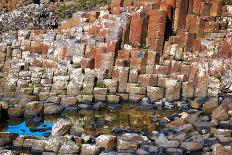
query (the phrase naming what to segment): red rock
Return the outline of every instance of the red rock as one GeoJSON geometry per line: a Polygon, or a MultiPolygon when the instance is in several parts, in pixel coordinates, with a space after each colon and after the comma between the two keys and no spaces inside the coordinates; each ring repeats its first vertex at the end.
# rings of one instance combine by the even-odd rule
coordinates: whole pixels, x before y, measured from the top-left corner
{"type": "Polygon", "coordinates": [[[113,0],[111,3],[111,7],[113,8],[114,7],[118,7],[122,6],[123,2],[123,0],[113,0]]]}
{"type": "Polygon", "coordinates": [[[226,59],[227,58],[231,58],[232,56],[232,37],[227,37],[224,41],[219,49],[219,52],[214,54],[213,53],[213,58],[222,58],[226,59]]]}
{"type": "Polygon", "coordinates": [[[177,31],[179,29],[184,29],[186,24],[186,20],[188,7],[188,0],[180,0],[176,2],[176,4],[177,10],[175,14],[176,18],[175,16],[176,20],[176,27],[177,31]]]}
{"type": "Polygon", "coordinates": [[[203,0],[194,0],[193,5],[193,12],[197,14],[200,14],[201,6],[201,1],[203,0]]]}
{"type": "Polygon", "coordinates": [[[85,58],[83,59],[82,59],[81,63],[81,67],[85,69],[86,68],[94,69],[95,62],[93,58],[85,58]]]}
{"type": "Polygon", "coordinates": [[[58,66],[57,62],[56,62],[52,60],[44,60],[43,63],[43,67],[54,68],[58,67],[58,66]]]}
{"type": "Polygon", "coordinates": [[[211,32],[211,33],[214,32],[218,32],[219,28],[219,23],[214,21],[215,22],[206,22],[204,26],[204,32],[208,33],[211,32]]]}
{"type": "Polygon", "coordinates": [[[170,72],[170,66],[156,65],[155,64],[154,71],[155,74],[159,74],[168,75],[170,72]]]}
{"type": "Polygon", "coordinates": [[[118,58],[121,59],[129,59],[130,55],[130,52],[125,50],[119,50],[118,53],[118,58]]]}
{"type": "Polygon", "coordinates": [[[136,12],[132,14],[132,17],[130,29],[130,33],[129,38],[130,42],[137,44],[143,44],[145,41],[147,25],[147,18],[148,16],[144,13],[141,12],[141,13],[136,12]]]}
{"type": "Polygon", "coordinates": [[[95,57],[96,49],[95,49],[92,47],[88,45],[86,45],[85,56],[88,58],[94,58],[95,57]]]}
{"type": "Polygon", "coordinates": [[[147,54],[148,54],[147,59],[147,65],[151,65],[158,64],[159,58],[159,54],[157,52],[153,51],[148,51],[147,54]]]}
{"type": "Polygon", "coordinates": [[[140,83],[142,87],[152,86],[156,86],[158,81],[158,79],[157,75],[151,74],[140,74],[138,78],[138,83],[140,83]]]}

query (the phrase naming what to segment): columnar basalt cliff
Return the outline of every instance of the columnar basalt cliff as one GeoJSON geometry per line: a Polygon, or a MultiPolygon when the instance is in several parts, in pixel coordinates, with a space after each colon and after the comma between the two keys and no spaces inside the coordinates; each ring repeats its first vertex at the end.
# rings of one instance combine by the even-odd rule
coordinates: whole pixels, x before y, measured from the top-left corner
{"type": "MultiPolygon", "coordinates": [[[[213,120],[222,121],[231,121],[232,66],[232,3],[218,0],[113,0],[110,7],[105,7],[89,12],[76,12],[71,19],[65,21],[56,29],[28,30],[24,29],[14,32],[4,32],[0,37],[0,85],[0,108],[7,110],[10,117],[30,116],[38,114],[57,114],[68,108],[86,104],[92,106],[99,101],[116,104],[126,101],[139,102],[146,97],[155,105],[162,103],[178,106],[180,100],[188,102],[193,109],[203,109],[213,120]]],[[[168,141],[166,137],[165,142],[157,142],[161,148],[169,144],[171,149],[180,146],[188,151],[195,151],[203,148],[203,144],[192,140],[184,142],[168,141]]],[[[188,120],[188,124],[179,130],[186,133],[195,129],[201,131],[209,130],[203,122],[196,120],[188,120]]],[[[129,142],[122,138],[118,140],[118,150],[137,149],[140,143],[128,144],[132,138],[128,135],[129,142]]],[[[224,135],[218,137],[221,143],[231,141],[231,130],[228,130],[229,137],[224,135]]],[[[173,127],[185,124],[186,118],[182,118],[168,126],[173,127]]],[[[106,141],[115,140],[115,137],[107,137],[106,141]]],[[[106,144],[99,139],[100,146],[106,144]]],[[[221,151],[228,151],[220,147],[221,151]]],[[[141,141],[146,141],[140,137],[141,141]]]]}

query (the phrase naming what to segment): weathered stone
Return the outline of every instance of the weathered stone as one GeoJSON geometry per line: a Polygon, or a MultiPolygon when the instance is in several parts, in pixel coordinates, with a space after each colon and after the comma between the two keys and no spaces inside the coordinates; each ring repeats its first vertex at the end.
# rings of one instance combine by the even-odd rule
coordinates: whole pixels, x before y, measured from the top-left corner
{"type": "Polygon", "coordinates": [[[73,106],[77,104],[77,98],[75,97],[62,97],[61,101],[60,102],[61,105],[66,106],[73,106]]]}
{"type": "Polygon", "coordinates": [[[69,140],[69,141],[64,142],[61,146],[59,150],[59,153],[68,154],[78,154],[79,152],[79,148],[76,144],[75,142],[69,140]]]}
{"type": "Polygon", "coordinates": [[[187,142],[181,142],[180,147],[181,147],[188,151],[195,151],[199,150],[203,148],[203,142],[199,141],[200,142],[196,141],[191,141],[187,142]]]}
{"type": "Polygon", "coordinates": [[[98,155],[100,152],[99,146],[98,148],[96,145],[88,144],[83,144],[81,149],[81,153],[79,154],[84,155],[98,155]]]}
{"type": "Polygon", "coordinates": [[[212,99],[204,103],[203,108],[204,112],[206,112],[208,114],[212,113],[214,109],[218,107],[218,99],[216,98],[214,99],[212,99]]]}
{"type": "Polygon", "coordinates": [[[45,150],[48,151],[54,152],[58,152],[61,146],[61,142],[57,140],[49,140],[45,142],[45,150]]]}
{"type": "Polygon", "coordinates": [[[223,121],[227,120],[229,116],[227,110],[227,109],[222,106],[220,106],[218,107],[212,111],[212,119],[217,119],[215,120],[223,121]]]}
{"type": "Polygon", "coordinates": [[[41,103],[37,101],[33,101],[28,103],[24,106],[24,116],[31,116],[35,115],[40,114],[43,112],[43,104],[41,104],[41,103]]]}
{"type": "Polygon", "coordinates": [[[52,133],[50,134],[54,136],[57,135],[64,135],[68,133],[71,127],[71,122],[69,120],[61,119],[57,121],[52,128],[52,133]]]}
{"type": "Polygon", "coordinates": [[[111,135],[101,135],[97,137],[96,140],[96,145],[101,147],[108,151],[111,150],[113,150],[116,146],[116,137],[111,135]]]}
{"type": "Polygon", "coordinates": [[[175,80],[167,80],[165,84],[165,89],[166,87],[165,92],[165,98],[169,101],[174,101],[179,100],[180,97],[181,83],[180,83],[175,80]]]}
{"type": "Polygon", "coordinates": [[[45,148],[45,141],[43,140],[37,140],[33,142],[31,149],[36,152],[44,152],[45,148]]]}

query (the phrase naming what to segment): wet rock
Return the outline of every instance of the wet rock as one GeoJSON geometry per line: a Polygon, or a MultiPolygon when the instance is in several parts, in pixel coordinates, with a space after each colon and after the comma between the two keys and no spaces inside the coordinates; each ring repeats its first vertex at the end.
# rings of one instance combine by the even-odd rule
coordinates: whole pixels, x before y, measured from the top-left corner
{"type": "Polygon", "coordinates": [[[76,144],[75,142],[69,140],[69,141],[64,142],[60,148],[59,151],[59,153],[66,154],[78,154],[79,152],[79,148],[76,144]]]}
{"type": "Polygon", "coordinates": [[[25,139],[24,136],[18,136],[13,142],[13,146],[17,148],[21,148],[23,146],[24,140],[25,139]]]}
{"type": "Polygon", "coordinates": [[[52,132],[51,134],[52,136],[59,135],[64,135],[68,133],[71,127],[71,122],[69,120],[63,119],[61,119],[57,121],[52,128],[52,132]]]}
{"type": "Polygon", "coordinates": [[[98,146],[91,144],[83,144],[81,149],[81,153],[79,154],[84,155],[98,155],[100,152],[100,148],[98,146]]]}
{"type": "Polygon", "coordinates": [[[24,114],[24,110],[20,107],[13,107],[8,109],[8,113],[9,117],[22,117],[24,114]]]}
{"type": "Polygon", "coordinates": [[[138,149],[136,152],[137,155],[149,155],[149,153],[147,151],[142,149],[138,149]]]}
{"type": "Polygon", "coordinates": [[[16,133],[2,132],[0,132],[0,138],[7,138],[11,140],[15,140],[19,135],[16,133]]]}
{"type": "Polygon", "coordinates": [[[37,140],[33,142],[32,147],[31,146],[32,151],[37,152],[44,152],[45,148],[45,140],[37,140]]]}
{"type": "Polygon", "coordinates": [[[96,140],[96,145],[101,147],[108,151],[111,150],[113,150],[116,146],[117,145],[116,142],[116,137],[111,135],[101,135],[97,137],[96,140]]]}
{"type": "Polygon", "coordinates": [[[0,138],[0,147],[10,144],[11,140],[8,138],[0,138]]]}
{"type": "Polygon", "coordinates": [[[183,149],[175,148],[167,148],[166,150],[167,154],[174,155],[183,155],[184,154],[184,150],[183,149]]]}
{"type": "Polygon", "coordinates": [[[174,148],[178,147],[180,143],[177,141],[169,141],[166,136],[162,133],[157,138],[155,141],[156,144],[160,147],[166,147],[164,148],[168,147],[167,148],[171,147],[174,148]]]}
{"type": "Polygon", "coordinates": [[[201,141],[189,141],[187,142],[181,142],[180,147],[181,147],[186,150],[189,151],[194,151],[201,150],[203,147],[204,143],[201,141]]]}
{"type": "Polygon", "coordinates": [[[50,115],[59,114],[62,110],[63,108],[61,106],[53,105],[49,105],[44,107],[44,112],[42,112],[46,115],[50,115]]]}
{"type": "Polygon", "coordinates": [[[105,108],[106,106],[106,104],[102,102],[96,102],[98,103],[94,103],[92,109],[95,110],[101,110],[105,108]]]}
{"type": "Polygon", "coordinates": [[[159,146],[158,148],[158,146],[150,145],[142,145],[141,144],[140,149],[144,150],[149,153],[152,154],[158,153],[159,146]]]}
{"type": "Polygon", "coordinates": [[[212,119],[215,119],[221,121],[226,121],[228,118],[229,117],[227,109],[222,106],[221,106],[217,107],[217,108],[213,110],[212,115],[212,119]]]}
{"type": "Polygon", "coordinates": [[[36,142],[36,140],[34,139],[25,139],[23,145],[24,148],[32,149],[31,148],[34,142],[36,142]]]}
{"type": "Polygon", "coordinates": [[[66,106],[73,106],[77,104],[77,98],[75,97],[63,97],[60,102],[61,105],[66,106]]]}
{"type": "Polygon", "coordinates": [[[24,116],[28,117],[26,116],[32,116],[40,114],[43,112],[43,104],[39,103],[41,102],[35,101],[34,101],[27,103],[24,107],[24,112],[25,110],[24,115],[24,116]]]}

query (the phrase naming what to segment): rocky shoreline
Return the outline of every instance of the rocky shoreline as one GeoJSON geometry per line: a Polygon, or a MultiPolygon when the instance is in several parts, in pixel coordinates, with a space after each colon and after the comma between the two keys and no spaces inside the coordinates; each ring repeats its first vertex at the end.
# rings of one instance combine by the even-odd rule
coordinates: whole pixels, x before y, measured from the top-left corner
{"type": "Polygon", "coordinates": [[[158,111],[169,110],[175,113],[159,118],[154,117],[150,124],[157,123],[161,129],[147,133],[141,130],[137,131],[118,125],[108,134],[90,135],[78,131],[79,125],[66,118],[62,118],[55,123],[50,136],[38,137],[30,135],[20,135],[12,133],[0,132],[0,154],[20,154],[16,150],[29,150],[33,153],[44,154],[67,154],[98,155],[127,154],[150,155],[183,154],[232,155],[232,94],[232,2],[216,0],[212,1],[204,0],[156,0],[152,1],[144,0],[113,0],[110,6],[87,12],[78,11],[69,19],[65,19],[57,28],[51,29],[49,25],[53,19],[52,13],[43,5],[30,5],[0,15],[0,81],[0,119],[22,117],[37,118],[44,115],[60,115],[65,112],[69,113],[84,110],[94,110],[99,111],[103,109],[120,111],[124,102],[134,102],[139,104],[138,108],[142,110],[158,109],[158,111]]]}

